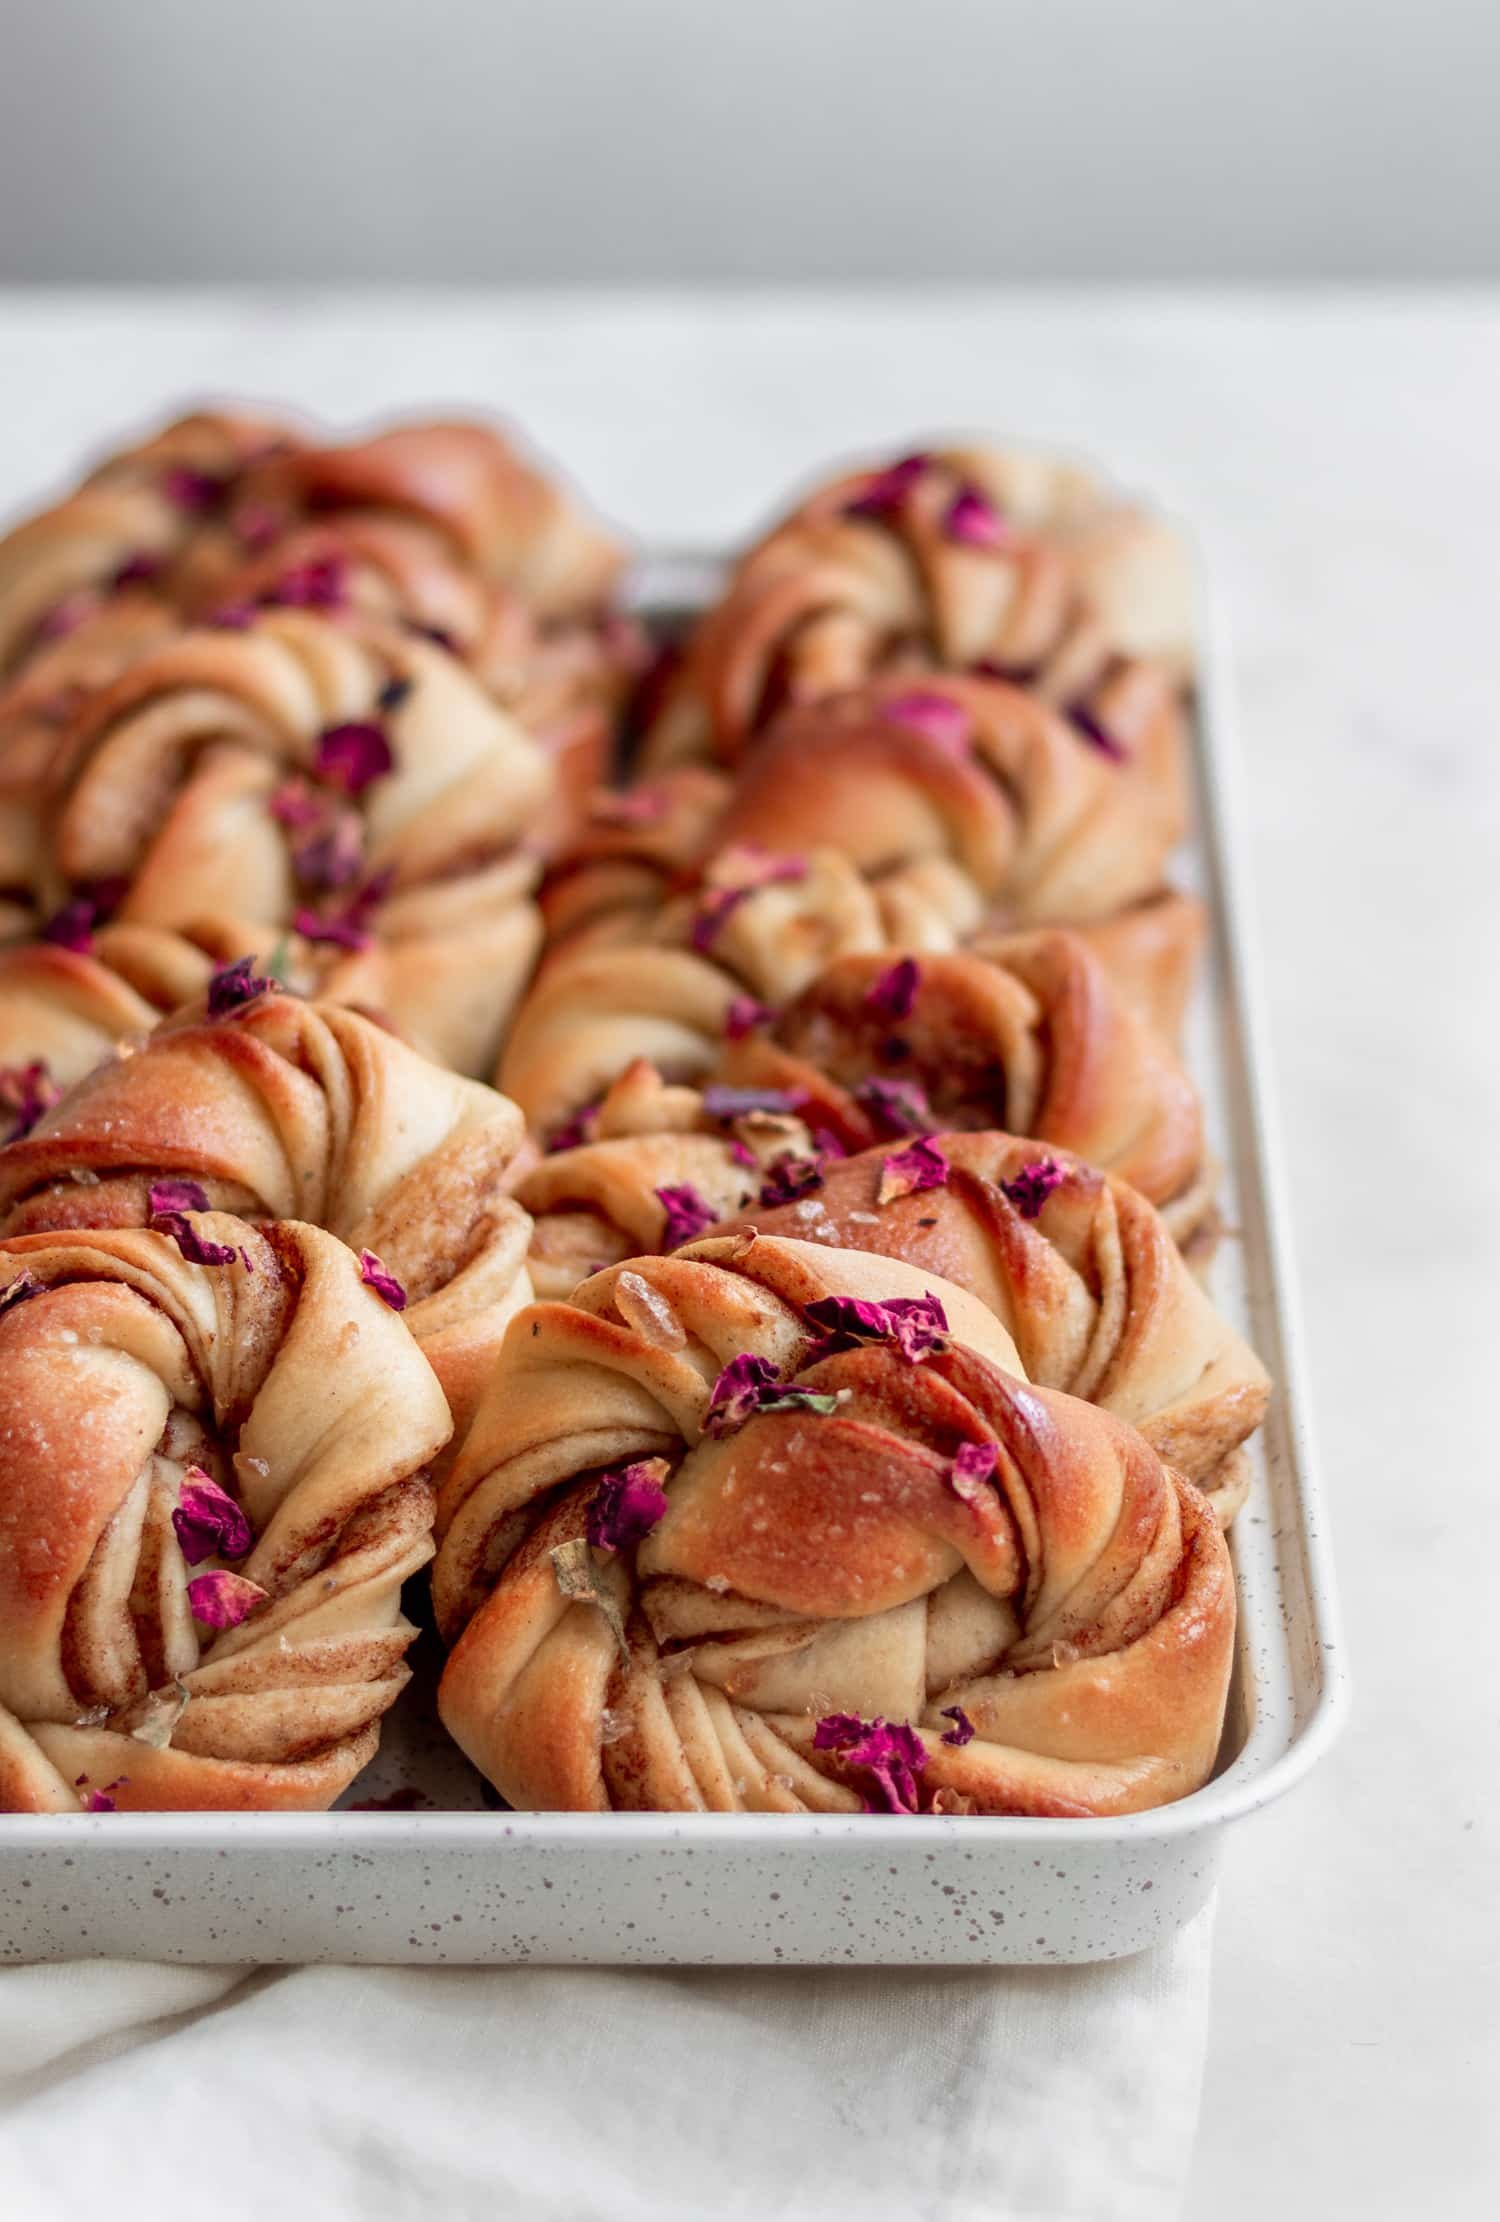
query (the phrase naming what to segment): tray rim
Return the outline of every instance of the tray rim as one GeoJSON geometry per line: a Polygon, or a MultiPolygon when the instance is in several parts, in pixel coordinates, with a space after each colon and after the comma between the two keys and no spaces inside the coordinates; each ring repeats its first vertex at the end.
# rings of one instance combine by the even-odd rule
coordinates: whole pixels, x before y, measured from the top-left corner
{"type": "MultiPolygon", "coordinates": [[[[1200,851],[1211,883],[1210,901],[1241,1052],[1244,1118],[1251,1145],[1235,1172],[1258,1187],[1264,1236],[1266,1289],[1279,1343],[1276,1391],[1293,1443],[1297,1537],[1317,1686],[1316,1698],[1279,1750],[1262,1763],[1250,1751],[1254,1730],[1225,1770],[1187,1797],[1139,1814],[1083,1818],[943,1816],[463,1812],[149,1812],[114,1814],[0,1815],[0,1854],[107,1851],[136,1857],[184,1851],[443,1854],[510,1842],[598,1850],[616,1835],[634,1851],[733,1845],[754,1852],[821,1844],[857,1851],[899,1845],[919,1852],[963,1846],[975,1851],[1163,1843],[1216,1831],[1286,1794],[1327,1753],[1347,1718],[1351,1695],[1326,1505],[1313,1429],[1258,947],[1256,907],[1245,852],[1245,788],[1234,717],[1228,623],[1221,599],[1212,592],[1192,540],[1200,651],[1193,728],[1200,851]]],[[[632,606],[692,604],[724,569],[726,558],[707,548],[643,550],[626,594],[632,606]]]]}

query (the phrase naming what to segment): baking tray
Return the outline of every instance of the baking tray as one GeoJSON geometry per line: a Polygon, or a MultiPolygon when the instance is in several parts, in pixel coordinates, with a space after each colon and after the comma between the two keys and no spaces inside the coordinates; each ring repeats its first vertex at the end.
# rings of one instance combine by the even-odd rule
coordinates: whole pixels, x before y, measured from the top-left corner
{"type": "MultiPolygon", "coordinates": [[[[1290,1789],[1331,1744],[1347,1695],[1291,1274],[1250,905],[1238,829],[1243,822],[1222,629],[1206,601],[1196,729],[1196,831],[1178,876],[1205,896],[1212,920],[1208,960],[1188,1026],[1187,1060],[1203,1092],[1211,1142],[1224,1164],[1227,1236],[1214,1267],[1215,1297],[1267,1362],[1278,1388],[1253,1455],[1255,1485],[1232,1533],[1241,1608],[1236,1665],[1219,1768],[1208,1786],[1172,1806],[1113,1820],[521,1814],[500,1810],[435,1722],[436,1639],[427,1631],[414,1651],[415,1680],[388,1724],[380,1756],[338,1811],[316,1815],[135,1814],[0,1818],[0,1960],[61,1959],[101,1955],[197,1962],[971,1964],[1093,1961],[1132,1953],[1176,1931],[1209,1897],[1225,1828],[1290,1789]],[[421,1810],[351,1810],[351,1801],[403,1795],[423,1798],[421,1810]]],[[[636,605],[663,622],[699,606],[714,591],[715,563],[691,554],[642,565],[636,605]]]]}

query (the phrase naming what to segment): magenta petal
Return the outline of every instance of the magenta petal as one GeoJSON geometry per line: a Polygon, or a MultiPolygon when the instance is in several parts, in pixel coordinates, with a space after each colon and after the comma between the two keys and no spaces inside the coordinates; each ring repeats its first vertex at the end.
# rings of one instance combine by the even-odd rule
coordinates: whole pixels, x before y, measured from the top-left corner
{"type": "Polygon", "coordinates": [[[9,1139],[14,1142],[29,1134],[44,1114],[60,1100],[61,1091],[51,1079],[45,1061],[37,1059],[24,1066],[0,1068],[0,1109],[7,1109],[14,1115],[9,1139]]]}
{"type": "Polygon", "coordinates": [[[1008,537],[1008,527],[996,506],[974,486],[965,485],[954,498],[944,515],[944,532],[949,539],[959,544],[987,548],[1002,546],[1008,537]]]}
{"type": "Polygon", "coordinates": [[[865,997],[865,1007],[880,1017],[895,1022],[906,1020],[914,1007],[920,981],[920,967],[915,959],[907,956],[880,974],[865,997]]]}
{"type": "Polygon", "coordinates": [[[689,1183],[657,1188],[654,1192],[664,1211],[665,1219],[662,1240],[666,1249],[672,1250],[694,1240],[718,1220],[719,1212],[689,1183]]]}
{"type": "Polygon", "coordinates": [[[941,1346],[949,1327],[942,1301],[929,1292],[920,1297],[873,1301],[835,1296],[814,1301],[805,1307],[805,1317],[826,1334],[828,1350],[870,1341],[884,1341],[892,1344],[909,1363],[915,1363],[941,1346]]]}
{"type": "Polygon", "coordinates": [[[234,1246],[215,1243],[199,1235],[189,1219],[180,1212],[170,1211],[152,1215],[153,1230],[169,1237],[176,1245],[187,1262],[208,1267],[222,1267],[233,1263],[242,1255],[234,1246]]]}
{"type": "Polygon", "coordinates": [[[1001,1191],[1021,1215],[1028,1220],[1036,1220],[1050,1195],[1067,1179],[1065,1169],[1050,1155],[1028,1163],[1013,1180],[1000,1182],[1001,1191]]]}
{"type": "Polygon", "coordinates": [[[319,776],[355,795],[393,770],[395,758],[383,726],[372,720],[349,721],[326,728],[319,737],[314,764],[319,776]]]}
{"type": "Polygon", "coordinates": [[[819,1720],[814,1731],[814,1749],[837,1752],[846,1767],[862,1770],[870,1776],[875,1794],[866,1800],[866,1809],[914,1815],[920,1808],[916,1776],[927,1764],[927,1750],[918,1732],[906,1724],[888,1722],[880,1716],[867,1722],[854,1715],[833,1713],[819,1720]]]}
{"type": "Polygon", "coordinates": [[[746,994],[739,994],[732,998],[725,1016],[725,1035],[730,1040],[738,1040],[770,1021],[774,1014],[771,1007],[746,994]]]}
{"type": "Polygon", "coordinates": [[[972,740],[973,724],[971,713],[962,703],[935,691],[916,690],[885,699],[880,708],[881,721],[899,725],[920,732],[928,739],[946,750],[956,753],[967,750],[972,740]]]}
{"type": "Polygon", "coordinates": [[[385,1266],[376,1254],[366,1249],[359,1253],[362,1280],[394,1311],[403,1312],[408,1300],[404,1286],[385,1266]]]}
{"type": "Polygon", "coordinates": [[[192,1566],[214,1555],[232,1559],[244,1557],[252,1548],[253,1534],[243,1509],[201,1468],[190,1467],[185,1475],[171,1520],[184,1558],[192,1566]]]}
{"type": "Polygon", "coordinates": [[[889,1080],[874,1076],[859,1083],[854,1090],[855,1098],[892,1135],[907,1133],[919,1134],[932,1131],[934,1120],[925,1090],[915,1081],[889,1080]]]}
{"type": "Polygon", "coordinates": [[[586,1511],[586,1538],[593,1547],[612,1553],[640,1542],[664,1518],[669,1500],[651,1465],[636,1462],[617,1473],[603,1477],[586,1511]]]}
{"type": "Polygon", "coordinates": [[[185,1178],[167,1178],[152,1183],[148,1192],[149,1211],[152,1217],[185,1212],[207,1212],[211,1207],[207,1193],[199,1183],[185,1178]]]}
{"type": "Polygon", "coordinates": [[[810,1194],[824,1184],[820,1157],[783,1152],[771,1162],[757,1200],[762,1209],[771,1209],[792,1203],[810,1194]]]}
{"type": "Polygon", "coordinates": [[[273,979],[256,975],[254,957],[246,956],[215,971],[211,978],[207,993],[207,1015],[212,1019],[221,1018],[275,990],[277,984],[273,979]]]}
{"type": "Polygon", "coordinates": [[[209,1627],[222,1630],[236,1627],[254,1610],[267,1599],[269,1593],[258,1584],[230,1571],[215,1571],[194,1578],[187,1585],[187,1596],[194,1618],[209,1627]]]}
{"type": "Polygon", "coordinates": [[[942,1709],[940,1717],[953,1721],[954,1727],[941,1735],[942,1744],[957,1747],[963,1747],[973,1740],[976,1732],[972,1722],[962,1706],[955,1706],[942,1709]]]}

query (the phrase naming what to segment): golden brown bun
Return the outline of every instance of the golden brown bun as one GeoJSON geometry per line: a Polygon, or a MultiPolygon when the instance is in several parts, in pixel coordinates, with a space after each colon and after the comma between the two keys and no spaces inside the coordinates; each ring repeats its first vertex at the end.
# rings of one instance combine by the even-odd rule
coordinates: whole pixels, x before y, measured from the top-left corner
{"type": "Polygon", "coordinates": [[[293,1222],[261,1230],[221,1212],[190,1219],[190,1239],[228,1252],[227,1263],[191,1263],[167,1232],[79,1230],[0,1243],[0,1518],[0,1790],[11,1810],[56,1810],[106,1792],[121,1808],[329,1806],[374,1751],[379,1719],[407,1680],[403,1657],[413,1631],[400,1615],[400,1585],[429,1558],[432,1494],[423,1471],[445,1443],[451,1422],[438,1383],[402,1321],[361,1278],[359,1261],[329,1234],[293,1222]],[[237,1504],[249,1525],[249,1549],[188,1564],[172,1516],[195,1467],[237,1504]],[[248,1615],[215,1631],[189,1582],[254,1584],[248,1615]]]}
{"type": "Polygon", "coordinates": [[[531,1223],[505,1190],[524,1129],[518,1108],[492,1090],[437,1066],[373,1023],[347,1010],[270,992],[213,1020],[200,1002],[151,1036],[138,1053],[106,1064],[81,1082],[25,1136],[0,1153],[0,1236],[70,1228],[149,1225],[153,1185],[183,1178],[201,1187],[213,1208],[256,1219],[307,1221],[380,1258],[406,1290],[406,1323],[429,1358],[462,1427],[510,1316],[532,1296],[525,1265],[531,1223]]]}
{"type": "Polygon", "coordinates": [[[443,1490],[434,1596],[453,1647],[439,1696],[443,1719],[474,1763],[519,1808],[850,1811],[871,1795],[877,1778],[819,1743],[818,1722],[894,1723],[916,1747],[905,1805],[985,1813],[1110,1814],[1183,1797],[1207,1778],[1217,1748],[1231,1665],[1235,1594],[1225,1546],[1204,1499],[1123,1422],[1067,1396],[1026,1386],[998,1322],[960,1291],[893,1261],[766,1238],[707,1241],[666,1260],[638,1260],[586,1282],[570,1304],[539,1305],[514,1322],[486,1402],[443,1490]],[[807,1306],[831,1294],[878,1302],[927,1294],[940,1298],[950,1329],[943,1346],[913,1364],[883,1341],[821,1355],[807,1306]],[[655,1458],[665,1479],[666,1513],[642,1540],[609,1553],[583,1545],[600,1472],[655,1458]],[[742,1352],[766,1358],[780,1380],[838,1402],[833,1410],[764,1411],[728,1433],[705,1427],[719,1369],[742,1352]],[[964,1444],[993,1448],[993,1475],[956,1490],[953,1459],[964,1444]],[[945,1744],[948,1709],[959,1708],[973,1739],[945,1744]]]}

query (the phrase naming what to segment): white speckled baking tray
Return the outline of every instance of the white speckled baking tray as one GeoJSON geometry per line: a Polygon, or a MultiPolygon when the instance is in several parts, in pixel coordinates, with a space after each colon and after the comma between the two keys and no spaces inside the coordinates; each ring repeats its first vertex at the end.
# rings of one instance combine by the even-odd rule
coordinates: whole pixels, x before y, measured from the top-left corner
{"type": "MultiPolygon", "coordinates": [[[[1344,1714],[1346,1690],[1291,1280],[1246,882],[1235,835],[1241,817],[1222,638],[1206,623],[1198,731],[1198,832],[1181,874],[1206,896],[1214,919],[1210,963],[1190,1022],[1187,1059],[1204,1092],[1212,1140],[1227,1169],[1225,1205],[1231,1232],[1215,1265],[1215,1295],[1269,1364],[1278,1390],[1257,1446],[1255,1487],[1232,1536],[1241,1605],[1237,1666],[1219,1772],[1205,1789],[1169,1808],[1112,1821],[859,1817],[532,1815],[489,1810],[478,1778],[438,1730],[431,1708],[436,1642],[423,1636],[416,1677],[354,1797],[418,1792],[422,1809],[301,1816],[132,1814],[0,1818],[0,1960],[61,1959],[102,1954],[185,1961],[541,1962],[943,1964],[1095,1960],[1138,1951],[1187,1922],[1212,1889],[1223,1829],[1290,1788],[1328,1747],[1344,1714]]],[[[697,557],[645,566],[638,595],[643,607],[672,608],[703,599],[713,568],[697,557]]]]}

